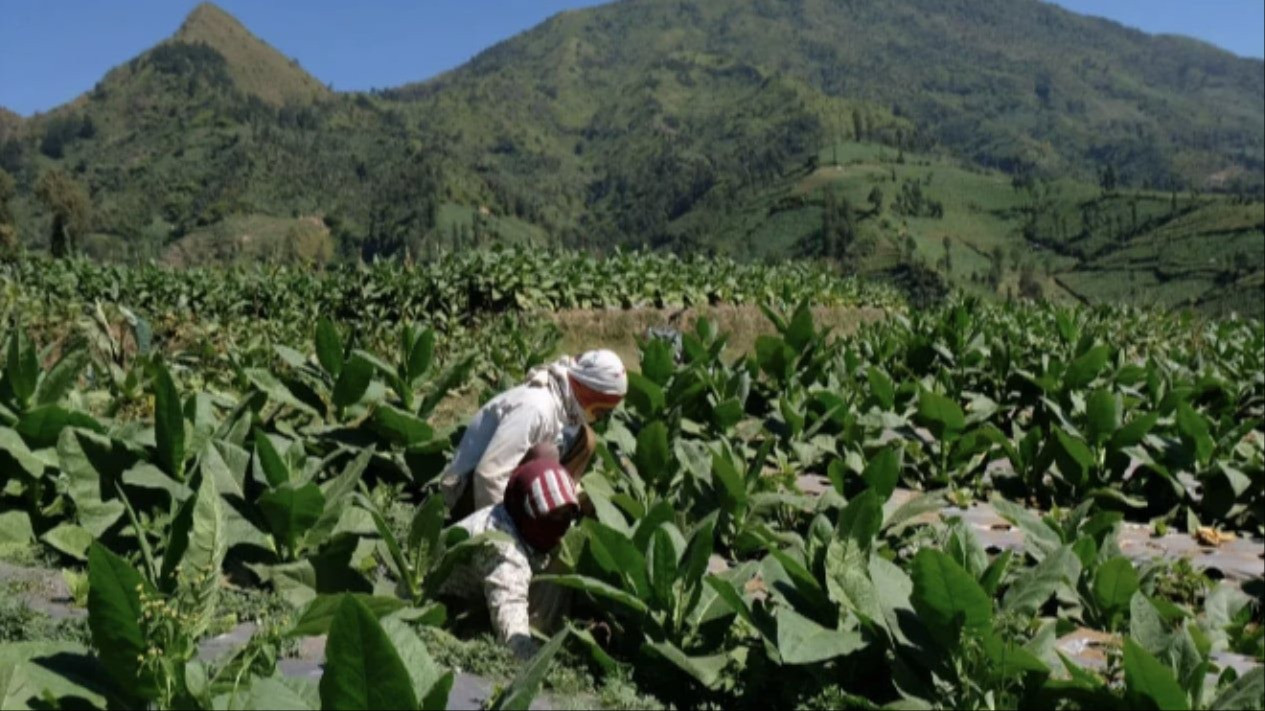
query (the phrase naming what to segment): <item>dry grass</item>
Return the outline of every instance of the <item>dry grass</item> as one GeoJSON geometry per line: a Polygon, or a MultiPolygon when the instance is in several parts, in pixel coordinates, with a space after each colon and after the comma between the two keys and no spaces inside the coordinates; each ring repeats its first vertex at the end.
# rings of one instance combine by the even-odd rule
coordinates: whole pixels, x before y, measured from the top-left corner
{"type": "MultiPolygon", "coordinates": [[[[568,310],[555,313],[550,318],[562,330],[561,350],[566,353],[576,353],[596,348],[610,348],[634,368],[639,359],[636,341],[650,326],[671,326],[681,331],[692,331],[700,317],[707,317],[721,332],[729,335],[724,355],[731,358],[751,352],[758,336],[775,333],[775,328],[756,305],[690,308],[683,310],[642,309],[620,310],[568,310]]],[[[882,319],[886,314],[886,310],[869,307],[815,307],[813,311],[815,323],[820,327],[827,327],[837,334],[851,333],[861,325],[882,319]]]]}
{"type": "MultiPolygon", "coordinates": [[[[647,327],[671,325],[681,331],[692,331],[701,315],[710,319],[720,332],[729,334],[724,356],[732,359],[752,351],[758,336],[775,333],[775,329],[757,306],[720,306],[681,310],[665,309],[600,309],[560,311],[548,316],[562,331],[559,352],[573,355],[590,349],[607,348],[616,352],[631,369],[638,369],[639,358],[636,338],[644,333],[647,327]]],[[[877,321],[887,316],[884,309],[869,307],[815,307],[813,311],[815,323],[820,327],[829,327],[835,335],[851,333],[863,324],[877,321]]],[[[478,388],[465,388],[443,400],[429,419],[432,424],[441,428],[462,422],[479,408],[478,388]]]]}

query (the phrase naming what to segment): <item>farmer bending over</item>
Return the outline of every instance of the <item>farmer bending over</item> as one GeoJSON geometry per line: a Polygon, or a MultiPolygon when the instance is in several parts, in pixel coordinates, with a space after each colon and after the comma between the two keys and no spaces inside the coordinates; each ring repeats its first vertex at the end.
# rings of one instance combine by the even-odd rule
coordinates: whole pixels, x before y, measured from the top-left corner
{"type": "Polygon", "coordinates": [[[606,415],[618,406],[627,390],[627,374],[619,356],[608,350],[588,351],[575,359],[565,357],[529,372],[525,383],[502,393],[488,402],[471,418],[454,458],[440,478],[446,505],[453,518],[461,518],[472,512],[501,502],[512,471],[529,449],[538,444],[560,445],[563,452],[562,464],[577,483],[594,451],[595,438],[588,424],[606,415]]]}
{"type": "Polygon", "coordinates": [[[535,654],[537,646],[530,633],[529,621],[538,621],[541,613],[549,614],[548,604],[536,605],[535,595],[529,612],[529,595],[533,574],[543,570],[550,556],[580,512],[572,479],[559,462],[556,447],[546,444],[533,447],[509,479],[503,502],[485,507],[461,520],[457,525],[474,535],[489,531],[501,531],[512,540],[491,542],[468,563],[455,569],[441,589],[441,593],[470,599],[482,590],[496,635],[522,660],[535,654]]]}

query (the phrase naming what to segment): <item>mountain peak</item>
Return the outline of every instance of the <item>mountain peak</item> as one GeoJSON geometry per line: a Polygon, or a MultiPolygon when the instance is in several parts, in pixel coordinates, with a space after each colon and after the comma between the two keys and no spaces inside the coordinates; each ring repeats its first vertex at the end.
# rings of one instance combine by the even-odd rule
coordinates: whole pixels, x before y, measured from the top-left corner
{"type": "Polygon", "coordinates": [[[186,41],[205,41],[205,37],[213,37],[228,32],[237,32],[249,34],[244,25],[229,13],[211,2],[202,2],[191,11],[176,34],[176,38],[186,41]]]}
{"type": "Polygon", "coordinates": [[[296,60],[289,59],[252,33],[237,19],[211,2],[203,2],[192,10],[176,33],[168,41],[207,45],[225,57],[230,73],[240,91],[255,95],[269,104],[304,103],[327,96],[330,92],[322,83],[302,69],[296,60]]]}

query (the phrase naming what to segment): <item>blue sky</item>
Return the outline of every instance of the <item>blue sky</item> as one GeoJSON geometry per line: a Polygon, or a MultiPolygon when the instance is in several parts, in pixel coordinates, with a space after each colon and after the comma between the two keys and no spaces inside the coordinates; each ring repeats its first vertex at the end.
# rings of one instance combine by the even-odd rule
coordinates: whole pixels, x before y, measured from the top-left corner
{"type": "MultiPolygon", "coordinates": [[[[493,43],[529,28],[560,10],[599,4],[598,0],[239,0],[220,0],[218,4],[239,19],[255,34],[299,62],[310,73],[339,90],[383,88],[421,80],[459,65],[493,43]]],[[[121,64],[174,32],[197,0],[0,0],[0,105],[24,115],[56,107],[92,87],[111,67],[121,64]]],[[[1078,12],[1106,17],[1149,32],[1188,34],[1244,56],[1265,57],[1265,3],[1261,0],[1057,0],[1058,4],[1078,12]]]]}

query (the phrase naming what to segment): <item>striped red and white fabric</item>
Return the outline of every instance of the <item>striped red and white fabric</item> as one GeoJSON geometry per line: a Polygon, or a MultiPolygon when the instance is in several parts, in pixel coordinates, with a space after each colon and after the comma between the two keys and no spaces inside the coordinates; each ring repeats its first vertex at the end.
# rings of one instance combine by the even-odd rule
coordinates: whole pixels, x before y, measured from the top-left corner
{"type": "Polygon", "coordinates": [[[543,458],[529,461],[519,466],[512,474],[505,494],[504,505],[523,538],[539,551],[547,551],[556,546],[579,512],[579,503],[574,484],[569,475],[556,458],[543,458]],[[565,519],[549,518],[550,514],[562,508],[569,508],[574,515],[565,519]]]}
{"type": "Polygon", "coordinates": [[[532,481],[526,508],[529,516],[534,519],[545,515],[561,506],[569,504],[579,506],[573,483],[569,475],[560,465],[551,465],[532,481]]]}

